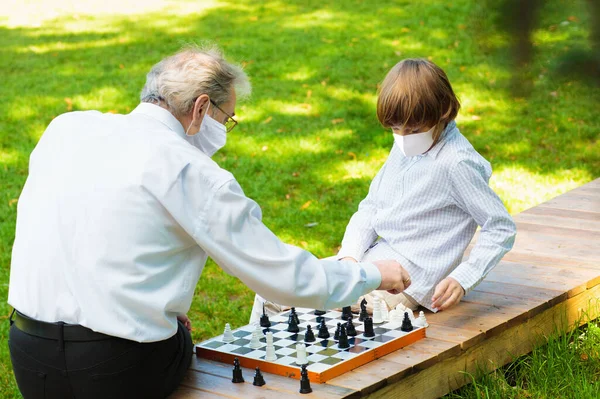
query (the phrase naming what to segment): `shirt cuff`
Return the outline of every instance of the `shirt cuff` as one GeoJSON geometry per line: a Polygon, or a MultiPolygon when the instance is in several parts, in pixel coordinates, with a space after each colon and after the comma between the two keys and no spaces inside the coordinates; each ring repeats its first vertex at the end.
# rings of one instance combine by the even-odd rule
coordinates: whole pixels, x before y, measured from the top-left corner
{"type": "Polygon", "coordinates": [[[464,290],[466,294],[476,286],[482,279],[480,273],[472,271],[465,263],[457,268],[448,276],[454,279],[461,285],[464,290]]]}
{"type": "Polygon", "coordinates": [[[381,281],[382,277],[380,272],[378,268],[374,264],[365,262],[360,262],[362,263],[358,263],[364,272],[365,280],[365,294],[377,289],[381,285],[381,281]]]}

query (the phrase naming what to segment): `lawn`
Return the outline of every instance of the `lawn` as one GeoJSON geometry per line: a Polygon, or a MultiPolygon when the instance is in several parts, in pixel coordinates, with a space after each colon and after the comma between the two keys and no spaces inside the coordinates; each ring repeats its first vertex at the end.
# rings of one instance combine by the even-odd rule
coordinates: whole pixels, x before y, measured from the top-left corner
{"type": "MultiPolygon", "coordinates": [[[[229,58],[244,65],[254,85],[253,98],[237,107],[240,125],[228,136],[228,145],[213,158],[235,175],[247,194],[262,206],[265,223],[284,241],[306,248],[319,256],[328,256],[336,252],[346,225],[392,145],[392,135],[379,126],[375,117],[376,87],[390,67],[405,57],[427,57],[445,69],[463,105],[457,121],[462,132],[495,167],[491,184],[514,214],[600,177],[599,111],[600,90],[589,78],[561,73],[559,66],[569,52],[588,50],[589,20],[584,1],[547,1],[532,36],[535,54],[526,76],[531,77],[529,95],[515,98],[509,89],[514,71],[510,59],[509,41],[493,1],[336,1],[330,0],[238,1],[102,1],[34,0],[5,4],[0,11],[0,58],[2,105],[0,109],[0,294],[0,398],[19,397],[12,374],[6,341],[10,309],[6,303],[17,200],[27,175],[28,157],[48,123],[61,112],[92,109],[126,114],[135,107],[148,70],[154,63],[190,42],[212,41],[224,49],[229,58]]],[[[570,344],[585,331],[585,344],[597,348],[600,343],[597,325],[591,323],[589,328],[555,340],[497,373],[478,379],[476,384],[452,395],[471,397],[506,397],[506,386],[521,384],[529,397],[552,395],[547,386],[587,387],[564,397],[587,397],[588,381],[596,381],[598,350],[591,350],[581,373],[538,375],[540,381],[525,376],[537,365],[571,358],[581,363],[581,346],[570,344]]],[[[209,261],[200,280],[190,312],[196,341],[220,333],[226,321],[234,327],[247,322],[254,294],[209,261]]]]}

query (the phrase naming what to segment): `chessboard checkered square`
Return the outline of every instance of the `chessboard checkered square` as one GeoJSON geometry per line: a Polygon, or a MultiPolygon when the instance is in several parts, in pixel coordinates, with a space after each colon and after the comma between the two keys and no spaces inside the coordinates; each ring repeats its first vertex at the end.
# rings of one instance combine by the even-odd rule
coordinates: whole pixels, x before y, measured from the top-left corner
{"type": "Polygon", "coordinates": [[[289,355],[296,352],[295,348],[285,347],[281,347],[283,348],[276,349],[275,352],[278,355],[289,355]]]}
{"type": "Polygon", "coordinates": [[[314,353],[314,354],[309,355],[308,354],[307,359],[312,362],[318,363],[323,360],[327,358],[329,356],[324,356],[318,353],[314,353]]]}

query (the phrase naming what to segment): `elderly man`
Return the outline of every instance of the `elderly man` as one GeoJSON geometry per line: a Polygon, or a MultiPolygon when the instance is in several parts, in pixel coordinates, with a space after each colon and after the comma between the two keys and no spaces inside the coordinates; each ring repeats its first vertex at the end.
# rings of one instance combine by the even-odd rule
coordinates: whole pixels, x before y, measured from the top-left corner
{"type": "Polygon", "coordinates": [[[18,214],[10,277],[9,302],[15,309],[11,322],[9,346],[16,380],[25,398],[156,398],[168,396],[180,383],[191,360],[190,320],[186,317],[198,279],[208,256],[229,273],[266,298],[279,303],[316,308],[331,308],[354,303],[360,296],[377,288],[401,292],[408,274],[394,260],[369,264],[319,260],[309,253],[280,241],[261,221],[261,212],[256,203],[246,197],[234,177],[209,158],[226,143],[226,133],[234,127],[236,97],[247,96],[251,87],[242,69],[225,61],[218,49],[189,48],[159,62],[148,74],[140,105],[129,115],[103,114],[97,111],[75,112],[62,115],[51,122],[31,155],[29,175],[18,204],[18,214]]]}

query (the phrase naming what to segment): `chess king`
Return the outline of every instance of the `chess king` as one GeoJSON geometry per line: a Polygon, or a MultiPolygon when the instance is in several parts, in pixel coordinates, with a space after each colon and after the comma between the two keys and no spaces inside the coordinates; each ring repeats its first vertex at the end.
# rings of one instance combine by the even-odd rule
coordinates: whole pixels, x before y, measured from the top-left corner
{"type": "Polygon", "coordinates": [[[193,298],[193,293],[208,256],[222,268],[268,300],[287,305],[324,309],[349,305],[375,288],[400,293],[407,287],[408,274],[396,260],[357,263],[318,259],[304,250],[281,242],[262,222],[260,206],[246,196],[235,178],[210,158],[225,145],[229,132],[236,126],[235,111],[237,101],[251,93],[248,78],[241,68],[226,61],[219,49],[189,47],[155,64],[147,75],[138,106],[126,116],[95,111],[70,112],[56,117],[48,126],[30,157],[29,175],[19,199],[15,238],[12,254],[8,301],[14,308],[9,335],[11,359],[18,386],[25,398],[162,398],[168,396],[181,382],[192,357],[191,322],[186,315],[193,298]]]}

